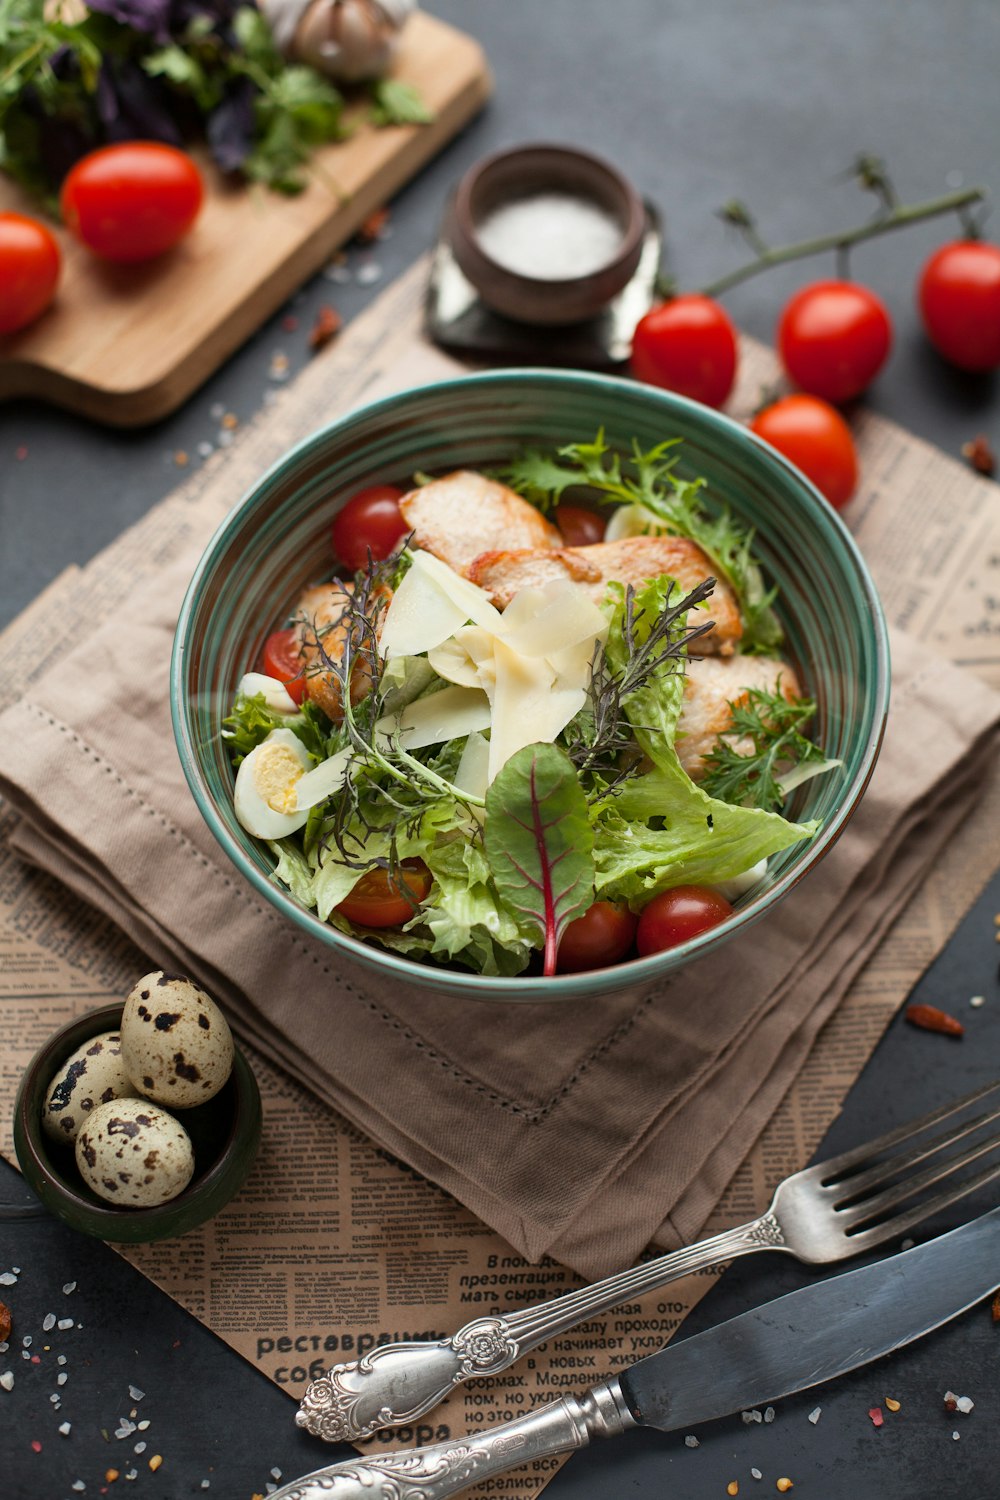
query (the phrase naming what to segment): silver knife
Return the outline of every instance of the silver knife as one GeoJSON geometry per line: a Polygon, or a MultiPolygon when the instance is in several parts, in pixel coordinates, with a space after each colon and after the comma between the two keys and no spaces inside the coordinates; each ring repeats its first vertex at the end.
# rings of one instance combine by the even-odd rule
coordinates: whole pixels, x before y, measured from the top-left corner
{"type": "Polygon", "coordinates": [[[322,1468],[275,1491],[269,1500],[441,1500],[502,1471],[545,1456],[569,1451],[640,1425],[668,1431],[690,1427],[812,1387],[883,1356],[939,1327],[1000,1287],[1000,1207],[970,1223],[914,1249],[786,1295],[645,1358],[577,1398],[569,1395],[538,1407],[522,1418],[433,1446],[376,1455],[322,1468]]]}

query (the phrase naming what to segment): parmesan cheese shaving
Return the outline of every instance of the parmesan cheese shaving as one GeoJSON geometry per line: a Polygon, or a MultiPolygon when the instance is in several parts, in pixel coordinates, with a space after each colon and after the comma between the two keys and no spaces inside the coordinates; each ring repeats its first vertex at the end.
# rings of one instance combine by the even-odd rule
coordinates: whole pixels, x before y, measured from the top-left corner
{"type": "Polygon", "coordinates": [[[400,655],[418,655],[433,649],[451,636],[468,618],[467,612],[453,601],[427,573],[414,564],[401,581],[395,592],[382,624],[379,642],[379,653],[386,659],[400,655]]]}
{"type": "Polygon", "coordinates": [[[415,749],[464,737],[475,731],[489,728],[491,718],[489,700],[481,690],[452,685],[409,704],[398,719],[388,715],[377,722],[376,730],[387,737],[399,730],[399,742],[404,749],[415,749]]]}
{"type": "Polygon", "coordinates": [[[295,785],[296,796],[295,803],[297,810],[308,810],[338,792],[344,784],[353,749],[349,745],[303,775],[295,785]]]}

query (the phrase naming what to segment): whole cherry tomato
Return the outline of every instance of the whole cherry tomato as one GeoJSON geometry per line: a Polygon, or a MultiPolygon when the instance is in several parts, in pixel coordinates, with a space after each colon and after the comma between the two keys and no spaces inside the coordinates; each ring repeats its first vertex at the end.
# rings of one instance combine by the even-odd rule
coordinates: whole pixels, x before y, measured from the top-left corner
{"type": "Polygon", "coordinates": [[[966,239],[944,245],[929,258],[922,271],[918,290],[919,306],[928,337],[941,355],[960,368],[970,371],[986,371],[1000,366],[1000,246],[966,239]]]}
{"type": "Polygon", "coordinates": [[[830,280],[807,285],[794,295],[787,304],[778,323],[777,342],[783,364],[790,377],[806,392],[839,404],[860,394],[878,374],[889,352],[892,340],[892,324],[885,306],[872,291],[853,282],[830,280]]]}
{"type": "Polygon", "coordinates": [[[714,407],[722,406],[732,389],[737,367],[737,336],[730,318],[717,302],[698,294],[685,294],[655,307],[640,320],[634,332],[631,357],[632,372],[641,380],[676,392],[714,407]]]}
{"type": "Polygon", "coordinates": [[[369,551],[375,561],[389,557],[408,530],[398,504],[404,492],[393,485],[374,485],[361,490],[351,497],[337,514],[332,522],[332,544],[336,559],[350,570],[355,572],[367,568],[369,551]]]}
{"type": "Polygon", "coordinates": [[[723,922],[733,915],[733,908],[727,899],[712,888],[690,885],[672,888],[652,898],[640,914],[635,943],[639,953],[643,957],[678,946],[723,922]]]}
{"type": "Polygon", "coordinates": [[[561,939],[557,956],[557,972],[567,973],[602,968],[618,963],[632,947],[638,920],[625,905],[608,901],[596,901],[583,915],[568,924],[561,939]]]}
{"type": "Polygon", "coordinates": [[[554,511],[552,519],[568,547],[577,547],[603,542],[606,526],[605,518],[597,512],[589,509],[568,504],[559,504],[554,511]]]}
{"type": "Polygon", "coordinates": [[[349,920],[362,926],[381,928],[401,926],[414,915],[414,906],[426,899],[432,880],[430,872],[422,860],[416,858],[403,860],[401,880],[406,888],[390,878],[387,871],[379,867],[368,871],[361,877],[348,896],[335,909],[349,920]]]}
{"type": "Polygon", "coordinates": [[[294,629],[285,629],[271,634],[265,642],[261,656],[261,671],[283,683],[294,702],[300,705],[306,695],[307,685],[303,672],[303,665],[298,649],[297,634],[294,629]]]}
{"type": "Polygon", "coordinates": [[[61,258],[57,242],[47,226],[32,218],[12,212],[0,214],[0,334],[13,332],[30,324],[47,308],[54,296],[60,273],[61,258]]]}
{"type": "Polygon", "coordinates": [[[60,211],[69,229],[86,247],[108,260],[125,263],[138,262],[157,257],[173,247],[191,228],[203,202],[203,183],[197,167],[188,155],[172,146],[151,142],[135,141],[101,147],[79,160],[65,177],[60,194],[60,211]]]}
{"type": "Polygon", "coordinates": [[[775,448],[806,475],[835,508],[840,508],[850,499],[856,487],[858,475],[857,455],[850,429],[839,412],[827,402],[809,395],[793,394],[780,399],[757,414],[750,424],[751,430],[775,448]]]}

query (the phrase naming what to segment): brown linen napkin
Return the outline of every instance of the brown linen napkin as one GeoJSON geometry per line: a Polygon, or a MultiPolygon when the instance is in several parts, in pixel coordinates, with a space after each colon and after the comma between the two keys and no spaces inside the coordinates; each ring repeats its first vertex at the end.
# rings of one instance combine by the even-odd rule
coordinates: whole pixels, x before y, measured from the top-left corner
{"type": "Polygon", "coordinates": [[[179,769],[169,724],[167,670],[174,618],[196,558],[192,552],[164,574],[154,600],[148,591],[48,673],[0,718],[0,788],[23,816],[14,840],[18,850],[109,914],[159,963],[196,975],[226,1003],[236,1027],[380,1144],[447,1189],[531,1259],[548,1252],[587,1275],[602,1274],[633,1259],[653,1235],[666,1244],[693,1237],[798,1070],[820,1026],[842,998],[851,978],[972,805],[996,742],[1000,697],[901,635],[894,642],[895,699],[882,758],[861,809],[823,863],[773,915],[719,952],[651,991],[571,1006],[475,1004],[383,982],[290,925],[233,870],[203,825],[179,769]]]}

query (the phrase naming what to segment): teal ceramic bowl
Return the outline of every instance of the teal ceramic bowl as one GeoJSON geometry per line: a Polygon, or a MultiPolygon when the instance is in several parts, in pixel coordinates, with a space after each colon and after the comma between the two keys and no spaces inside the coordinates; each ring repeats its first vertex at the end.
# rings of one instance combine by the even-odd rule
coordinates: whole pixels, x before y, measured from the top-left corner
{"type": "Polygon", "coordinates": [[[184,770],[202,815],[232,862],[290,921],[338,951],[401,982],[472,999],[532,1002],[570,1000],[645,986],[725,943],[773,908],[825,856],[858,804],[876,763],[889,703],[889,661],[884,618],[875,587],[854,542],[832,508],[794,467],[740,425],[701,404],[623,379],[582,373],[514,369],[472,376],[409,390],[359,409],[301,442],[273,467],[230,513],[203,555],[181,609],[172,662],[171,694],[175,733],[184,770]],[[729,922],[669,952],[596,971],[551,978],[500,979],[409,961],[325,925],[273,881],[271,853],[241,829],[233,811],[233,775],[219,729],[241,675],[253,666],[267,634],[284,623],[303,587],[330,575],[329,526],[339,507],[359,488],[379,481],[406,484],[414,472],[494,465],[525,445],[553,446],[591,439],[601,426],[611,441],[648,447],[669,437],[683,438],[679,474],[706,477],[709,503],[725,503],[756,530],[755,549],[771,582],[777,585],[789,649],[819,707],[814,733],[828,756],[843,760],[843,769],[800,787],[793,805],[795,817],[823,820],[817,838],[771,859],[766,877],[741,903],[729,922]]]}
{"type": "Polygon", "coordinates": [[[183,1193],[163,1204],[148,1208],[119,1208],[102,1200],[85,1185],[76,1168],[73,1147],[53,1142],[41,1126],[42,1109],[51,1080],[61,1065],[90,1038],[119,1029],[123,1008],[119,1003],[86,1013],[57,1031],[36,1054],[22,1076],[14,1111],[14,1142],[17,1159],[26,1180],[48,1211],[83,1233],[116,1243],[144,1243],[185,1234],[218,1213],[238,1192],[253,1164],[261,1138],[262,1114],[259,1090],[253,1071],[237,1046],[230,1079],[213,1099],[195,1108],[175,1112],[192,1139],[196,1164],[193,1179],[183,1193]]]}

